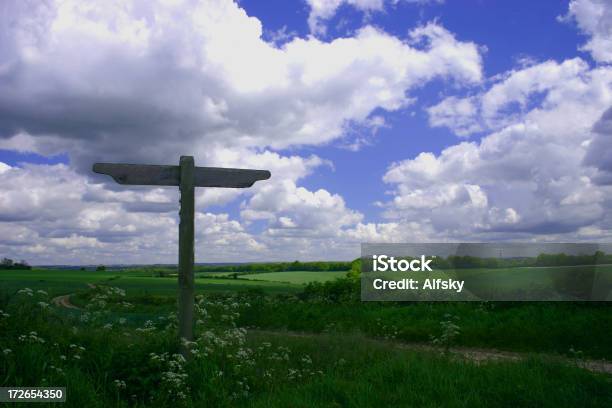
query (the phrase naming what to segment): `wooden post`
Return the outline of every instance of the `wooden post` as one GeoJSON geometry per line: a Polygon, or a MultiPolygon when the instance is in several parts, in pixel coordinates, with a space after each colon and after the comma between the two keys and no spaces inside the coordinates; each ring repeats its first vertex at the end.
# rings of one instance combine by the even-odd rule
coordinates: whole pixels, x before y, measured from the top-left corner
{"type": "Polygon", "coordinates": [[[181,354],[187,359],[190,357],[188,348],[183,345],[183,340],[193,341],[194,309],[194,216],[195,209],[194,206],[194,158],[191,156],[181,156],[180,161],[180,204],[179,247],[178,276],[179,284],[178,309],[179,339],[181,342],[181,354]]]}
{"type": "Polygon", "coordinates": [[[178,268],[179,275],[178,312],[178,328],[182,354],[187,360],[190,356],[189,349],[183,345],[183,340],[193,341],[194,321],[194,221],[194,187],[248,188],[252,186],[256,181],[269,179],[271,175],[269,171],[263,170],[205,167],[195,167],[193,156],[181,156],[179,166],[141,164],[95,163],[92,168],[95,173],[110,175],[118,184],[131,185],[178,186],[180,190],[179,257],[178,268]]]}

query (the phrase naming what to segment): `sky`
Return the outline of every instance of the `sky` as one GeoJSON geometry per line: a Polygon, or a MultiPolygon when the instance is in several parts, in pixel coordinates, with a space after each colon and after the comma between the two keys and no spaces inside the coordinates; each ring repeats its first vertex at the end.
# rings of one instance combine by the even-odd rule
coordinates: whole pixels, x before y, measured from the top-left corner
{"type": "Polygon", "coordinates": [[[10,1],[0,3],[0,255],[37,264],[175,263],[177,258],[178,196],[177,188],[127,187],[90,171],[94,162],[177,164],[180,155],[194,155],[196,165],[268,169],[273,177],[248,189],[198,189],[196,193],[196,262],[231,262],[314,260],[349,260],[359,256],[361,242],[612,242],[612,2],[608,0],[539,1],[345,0],[132,0],[99,2],[78,0],[10,1]]]}

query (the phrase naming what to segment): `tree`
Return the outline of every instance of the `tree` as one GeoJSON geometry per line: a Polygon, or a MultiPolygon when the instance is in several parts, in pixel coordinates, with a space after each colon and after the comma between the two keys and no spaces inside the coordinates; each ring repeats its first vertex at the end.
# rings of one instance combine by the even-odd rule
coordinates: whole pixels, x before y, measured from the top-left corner
{"type": "Polygon", "coordinates": [[[31,268],[28,263],[24,260],[17,262],[9,258],[4,257],[0,261],[0,269],[11,270],[20,270],[31,269],[31,268]]]}
{"type": "Polygon", "coordinates": [[[12,267],[14,263],[12,259],[6,258],[2,258],[2,261],[1,259],[0,264],[4,267],[12,267]]]}

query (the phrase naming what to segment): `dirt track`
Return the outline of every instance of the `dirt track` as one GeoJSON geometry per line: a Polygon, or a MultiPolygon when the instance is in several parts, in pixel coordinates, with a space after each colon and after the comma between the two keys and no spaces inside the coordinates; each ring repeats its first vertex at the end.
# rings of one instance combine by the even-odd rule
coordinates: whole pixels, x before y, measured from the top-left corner
{"type": "Polygon", "coordinates": [[[66,308],[71,309],[75,309],[80,310],[80,308],[74,305],[70,302],[70,298],[71,294],[66,294],[68,295],[64,295],[58,296],[52,299],[52,303],[57,306],[66,308]]]}
{"type": "MultiPolygon", "coordinates": [[[[490,361],[519,361],[524,360],[528,357],[528,353],[509,352],[492,349],[488,349],[461,347],[452,347],[449,351],[451,355],[462,358],[477,364],[490,361]]],[[[612,363],[604,360],[586,360],[588,359],[575,360],[560,356],[550,355],[545,355],[546,358],[566,364],[573,364],[588,371],[612,374],[612,363]]],[[[416,343],[410,343],[395,341],[364,338],[363,341],[395,347],[402,349],[427,352],[432,353],[440,353],[441,349],[428,344],[416,343]]],[[[254,329],[253,332],[269,335],[273,335],[306,338],[313,338],[327,336],[326,334],[311,333],[284,331],[276,331],[260,330],[254,329]]]]}

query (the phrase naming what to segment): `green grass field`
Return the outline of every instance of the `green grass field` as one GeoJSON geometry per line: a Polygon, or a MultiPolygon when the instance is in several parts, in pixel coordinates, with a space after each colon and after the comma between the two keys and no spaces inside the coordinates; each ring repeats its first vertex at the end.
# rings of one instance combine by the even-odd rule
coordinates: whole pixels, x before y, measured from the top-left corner
{"type": "Polygon", "coordinates": [[[347,276],[345,271],[331,271],[327,272],[309,271],[288,271],[286,272],[273,272],[241,275],[240,278],[248,280],[253,280],[275,282],[280,282],[294,284],[304,284],[312,282],[324,282],[347,276]]]}
{"type": "Polygon", "coordinates": [[[612,401],[612,375],[592,372],[578,367],[583,359],[612,359],[612,309],[607,303],[447,302],[430,303],[360,302],[358,282],[341,278],[345,272],[283,272],[239,275],[236,279],[229,275],[200,274],[195,283],[199,301],[193,361],[178,362],[175,318],[177,283],[176,276],[155,277],[147,270],[109,271],[40,270],[0,272],[0,385],[60,385],[69,388],[67,407],[147,406],[292,407],[451,406],[464,407],[547,406],[609,406],[612,401]],[[527,353],[519,360],[483,361],[479,363],[443,351],[461,346],[475,349],[527,353]],[[412,345],[432,347],[432,339],[442,339],[449,334],[448,321],[457,326],[457,332],[431,350],[414,349],[412,345]],[[80,310],[54,306],[51,298],[65,294],[80,310]]]}
{"type": "MultiPolygon", "coordinates": [[[[32,270],[0,271],[0,279],[3,283],[1,293],[13,293],[24,287],[29,287],[33,289],[43,289],[53,295],[57,295],[76,292],[86,289],[88,284],[111,284],[126,290],[135,295],[149,294],[170,296],[177,292],[177,276],[161,277],[154,277],[148,272],[140,270],[114,271],[47,270],[34,269],[32,270]]],[[[217,277],[196,278],[196,291],[232,291],[252,289],[259,289],[274,293],[293,293],[301,289],[301,285],[269,280],[253,281],[246,279],[226,279],[221,275],[217,277]]]]}

